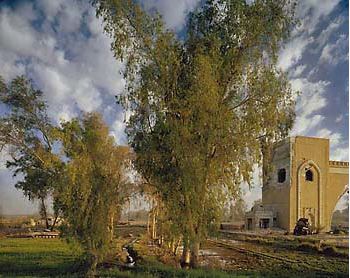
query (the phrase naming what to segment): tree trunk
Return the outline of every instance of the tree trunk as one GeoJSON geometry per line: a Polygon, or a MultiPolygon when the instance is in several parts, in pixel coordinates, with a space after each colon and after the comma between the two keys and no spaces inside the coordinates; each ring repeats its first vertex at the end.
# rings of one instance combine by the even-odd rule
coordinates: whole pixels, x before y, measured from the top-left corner
{"type": "Polygon", "coordinates": [[[156,239],[156,210],[154,209],[152,217],[152,239],[156,239]]]}
{"type": "Polygon", "coordinates": [[[182,268],[186,268],[185,269],[189,268],[190,262],[190,257],[191,255],[189,246],[189,242],[188,240],[184,240],[183,245],[183,251],[181,261],[180,263],[182,268]]]}
{"type": "Polygon", "coordinates": [[[174,242],[174,247],[173,252],[175,256],[176,256],[178,248],[181,242],[181,238],[177,240],[174,242]]]}
{"type": "Polygon", "coordinates": [[[49,226],[47,214],[45,202],[44,198],[40,198],[41,200],[41,207],[40,211],[42,215],[41,216],[45,218],[46,228],[47,229],[49,229],[49,226]]]}
{"type": "Polygon", "coordinates": [[[147,235],[150,236],[150,212],[148,212],[147,221],[147,235]]]}
{"type": "Polygon", "coordinates": [[[110,222],[109,226],[110,234],[110,241],[114,240],[113,239],[114,233],[114,217],[113,213],[110,217],[110,222]]]}
{"type": "Polygon", "coordinates": [[[57,220],[59,216],[58,213],[55,217],[54,221],[50,229],[52,232],[57,222],[57,220]]]}
{"type": "Polygon", "coordinates": [[[98,259],[97,255],[93,254],[90,255],[89,263],[89,267],[86,274],[87,275],[85,276],[89,278],[96,277],[96,273],[97,267],[98,259]]]}
{"type": "Polygon", "coordinates": [[[192,243],[191,248],[191,259],[190,264],[191,268],[197,268],[198,266],[199,258],[199,254],[200,242],[197,240],[196,240],[192,243]]]}

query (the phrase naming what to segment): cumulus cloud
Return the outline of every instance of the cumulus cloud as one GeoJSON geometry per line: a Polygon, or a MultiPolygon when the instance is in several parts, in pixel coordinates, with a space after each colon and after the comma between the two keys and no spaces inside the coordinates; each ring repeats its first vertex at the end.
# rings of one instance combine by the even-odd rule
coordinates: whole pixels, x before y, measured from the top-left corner
{"type": "Polygon", "coordinates": [[[44,91],[44,95],[49,105],[50,116],[57,122],[62,118],[67,120],[75,116],[81,111],[89,112],[96,110],[104,112],[103,107],[115,101],[113,96],[121,91],[125,84],[120,72],[122,65],[116,61],[110,49],[111,40],[103,33],[102,22],[95,17],[93,9],[88,5],[75,1],[59,0],[61,1],[39,1],[32,3],[20,5],[13,8],[5,7],[0,10],[0,63],[4,65],[0,73],[8,81],[20,74],[25,74],[32,78],[37,86],[44,91]],[[90,34],[80,33],[82,24],[92,33],[90,34]],[[40,18],[41,11],[44,17],[40,18]],[[33,20],[37,21],[35,26],[33,20]]]}
{"type": "MultiPolygon", "coordinates": [[[[119,116],[121,108],[115,104],[114,95],[120,92],[125,84],[120,71],[122,64],[116,61],[110,49],[111,40],[103,32],[102,22],[96,18],[92,7],[88,4],[80,1],[61,0],[53,1],[39,0],[37,1],[22,1],[13,6],[0,6],[0,74],[8,82],[18,75],[25,75],[32,79],[36,87],[44,92],[44,97],[49,107],[48,112],[53,121],[58,123],[62,120],[66,121],[81,114],[82,111],[88,112],[97,110],[102,113],[119,144],[125,144],[124,128],[119,116]]],[[[14,213],[33,212],[37,210],[36,205],[26,202],[21,193],[13,187],[16,180],[11,178],[11,173],[4,166],[4,161],[7,157],[2,152],[0,164],[0,202],[9,209],[3,213],[14,213]],[[16,203],[16,208],[12,204],[16,203]]]]}

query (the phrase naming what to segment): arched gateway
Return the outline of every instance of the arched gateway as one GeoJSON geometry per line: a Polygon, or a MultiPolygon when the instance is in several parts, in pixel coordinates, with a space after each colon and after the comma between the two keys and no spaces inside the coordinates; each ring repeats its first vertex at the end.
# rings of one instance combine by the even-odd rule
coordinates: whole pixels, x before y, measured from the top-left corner
{"type": "MultiPolygon", "coordinates": [[[[276,226],[289,231],[293,231],[296,221],[302,217],[308,218],[313,230],[321,232],[325,232],[330,230],[332,215],[337,202],[348,186],[349,172],[349,162],[333,161],[329,161],[329,139],[305,137],[297,136],[288,138],[274,146],[271,156],[271,162],[272,166],[270,171],[263,171],[268,173],[264,180],[265,182],[262,189],[262,204],[259,210],[274,216],[269,220],[269,227],[276,226]]],[[[254,209],[247,215],[247,219],[254,219],[254,223],[259,223],[259,219],[255,219],[257,216],[254,209]]],[[[253,224],[253,228],[258,226],[253,224]]]]}

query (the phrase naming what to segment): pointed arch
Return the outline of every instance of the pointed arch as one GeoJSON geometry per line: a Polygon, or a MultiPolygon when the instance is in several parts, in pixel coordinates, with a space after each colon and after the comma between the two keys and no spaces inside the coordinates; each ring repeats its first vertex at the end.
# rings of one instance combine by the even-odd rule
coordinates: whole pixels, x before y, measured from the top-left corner
{"type": "Polygon", "coordinates": [[[318,203],[318,226],[321,227],[322,223],[322,199],[323,195],[321,183],[322,179],[321,174],[321,170],[319,166],[312,160],[307,160],[302,163],[299,167],[297,171],[297,217],[296,221],[300,218],[301,214],[301,176],[305,167],[310,166],[315,168],[318,174],[318,203]]]}

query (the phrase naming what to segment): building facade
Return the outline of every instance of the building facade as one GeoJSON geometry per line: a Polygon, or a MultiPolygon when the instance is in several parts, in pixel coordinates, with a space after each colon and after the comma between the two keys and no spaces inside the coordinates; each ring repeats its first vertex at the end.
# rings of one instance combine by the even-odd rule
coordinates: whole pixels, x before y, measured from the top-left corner
{"type": "Polygon", "coordinates": [[[290,137],[281,142],[277,143],[272,150],[270,162],[268,166],[269,170],[264,171],[265,175],[262,190],[262,204],[255,207],[246,216],[246,227],[249,229],[278,227],[288,231],[292,232],[298,219],[303,217],[309,219],[312,230],[319,232],[325,232],[330,230],[331,223],[333,212],[337,203],[341,197],[347,190],[349,181],[349,162],[333,161],[329,161],[329,139],[295,136],[297,137],[290,137]]]}

